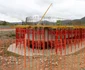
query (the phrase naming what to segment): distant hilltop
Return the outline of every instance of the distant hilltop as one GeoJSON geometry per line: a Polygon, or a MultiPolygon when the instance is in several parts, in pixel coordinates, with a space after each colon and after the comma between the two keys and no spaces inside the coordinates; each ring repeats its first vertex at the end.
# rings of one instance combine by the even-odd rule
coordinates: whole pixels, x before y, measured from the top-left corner
{"type": "MultiPolygon", "coordinates": [[[[84,17],[80,19],[68,20],[60,20],[61,21],[61,25],[85,25],[85,17],[84,17]]],[[[23,22],[12,22],[0,21],[0,25],[8,25],[21,24],[31,24],[29,25],[34,24],[35,24],[39,23],[39,21],[31,22],[33,21],[29,22],[31,21],[23,22]]],[[[58,20],[56,20],[56,22],[54,22],[47,20],[42,20],[40,23],[41,24],[51,25],[51,24],[55,25],[57,22],[58,20]]]]}
{"type": "Polygon", "coordinates": [[[65,20],[61,21],[62,24],[67,25],[85,25],[85,17],[84,17],[80,19],[69,20],[65,20]]]}

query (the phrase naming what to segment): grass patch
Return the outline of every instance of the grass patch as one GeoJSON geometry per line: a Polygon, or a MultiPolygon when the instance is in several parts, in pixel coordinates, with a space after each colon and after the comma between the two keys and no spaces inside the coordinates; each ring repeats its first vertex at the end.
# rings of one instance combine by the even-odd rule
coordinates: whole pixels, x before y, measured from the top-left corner
{"type": "Polygon", "coordinates": [[[6,45],[3,47],[6,47],[2,50],[4,51],[4,55],[7,56],[12,56],[19,57],[19,55],[8,51],[7,50],[9,46],[10,45],[6,45]]]}
{"type": "Polygon", "coordinates": [[[4,43],[0,46],[0,50],[4,52],[0,53],[0,56],[8,56],[6,57],[10,56],[19,57],[21,55],[18,55],[18,54],[7,51],[8,47],[12,44],[11,41],[12,41],[11,39],[8,43],[7,40],[3,41],[4,43]]]}
{"type": "Polygon", "coordinates": [[[15,37],[17,35],[13,34],[10,34],[9,37],[15,37]]]}
{"type": "Polygon", "coordinates": [[[8,51],[4,51],[4,52],[5,55],[3,55],[8,57],[9,56],[19,57],[19,55],[8,51]]]}

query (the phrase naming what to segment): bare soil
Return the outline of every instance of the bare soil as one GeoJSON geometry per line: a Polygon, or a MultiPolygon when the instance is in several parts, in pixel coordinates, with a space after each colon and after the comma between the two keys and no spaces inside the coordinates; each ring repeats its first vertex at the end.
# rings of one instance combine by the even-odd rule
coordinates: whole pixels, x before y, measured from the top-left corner
{"type": "Polygon", "coordinates": [[[3,29],[0,33],[0,70],[85,70],[85,49],[83,49],[79,51],[74,54],[65,56],[59,55],[55,54],[57,55],[51,55],[48,53],[46,54],[50,56],[36,56],[28,57],[20,56],[16,54],[14,54],[10,52],[7,51],[7,47],[8,48],[10,44],[14,43],[15,41],[15,31],[11,31],[7,30],[9,31],[3,31],[3,29]],[[14,34],[13,36],[10,35],[14,34]],[[26,61],[25,59],[26,57],[26,61]]]}

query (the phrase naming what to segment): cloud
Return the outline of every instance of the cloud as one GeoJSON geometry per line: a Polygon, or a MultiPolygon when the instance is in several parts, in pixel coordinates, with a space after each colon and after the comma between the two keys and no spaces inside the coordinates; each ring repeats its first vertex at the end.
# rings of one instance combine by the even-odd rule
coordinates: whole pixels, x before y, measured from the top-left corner
{"type": "Polygon", "coordinates": [[[29,0],[31,1],[27,0],[0,0],[0,13],[6,15],[2,17],[4,18],[3,19],[7,16],[11,16],[16,18],[23,19],[24,21],[25,17],[29,16],[38,15],[42,16],[43,14],[51,3],[53,3],[53,4],[46,15],[47,16],[52,16],[62,18],[71,19],[80,18],[84,16],[85,16],[85,0],[29,0]]]}

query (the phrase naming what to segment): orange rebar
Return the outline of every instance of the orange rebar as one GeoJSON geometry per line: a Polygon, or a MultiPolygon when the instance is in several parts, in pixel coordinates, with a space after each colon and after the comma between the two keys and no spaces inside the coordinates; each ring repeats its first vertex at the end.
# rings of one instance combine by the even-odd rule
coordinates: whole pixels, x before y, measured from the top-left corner
{"type": "Polygon", "coordinates": [[[43,51],[43,55],[44,54],[45,46],[45,31],[43,27],[42,32],[42,42],[43,46],[42,44],[43,51]]]}
{"type": "Polygon", "coordinates": [[[57,54],[59,46],[58,46],[59,44],[58,39],[59,33],[57,29],[56,30],[56,35],[55,44],[56,42],[55,46],[56,44],[55,48],[56,54],[57,54]]]}
{"type": "MultiPolygon", "coordinates": [[[[53,32],[52,28],[49,32],[49,33],[51,37],[50,38],[50,42],[51,52],[52,54],[53,42],[53,32]]],[[[54,33],[54,35],[55,35],[55,34],[54,33]]]]}
{"type": "Polygon", "coordinates": [[[66,34],[67,36],[65,28],[62,32],[63,36],[63,41],[62,39],[63,43],[63,46],[64,54],[66,54],[66,34]]]}
{"type": "Polygon", "coordinates": [[[24,28],[24,68],[26,68],[26,44],[27,42],[26,37],[26,33],[24,28]]]}
{"type": "Polygon", "coordinates": [[[59,37],[60,35],[59,45],[60,55],[62,55],[62,47],[63,49],[62,45],[62,41],[63,43],[62,38],[63,34],[62,36],[62,30],[60,28],[59,32],[60,30],[59,37]]]}
{"type": "Polygon", "coordinates": [[[32,49],[34,53],[34,39],[35,33],[33,28],[32,31],[32,49]]]}

